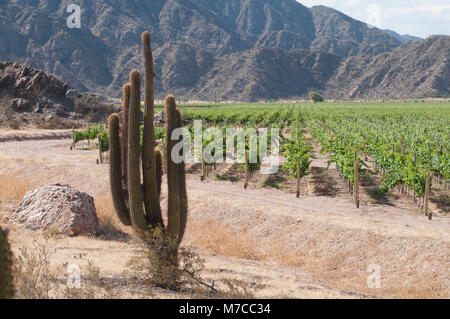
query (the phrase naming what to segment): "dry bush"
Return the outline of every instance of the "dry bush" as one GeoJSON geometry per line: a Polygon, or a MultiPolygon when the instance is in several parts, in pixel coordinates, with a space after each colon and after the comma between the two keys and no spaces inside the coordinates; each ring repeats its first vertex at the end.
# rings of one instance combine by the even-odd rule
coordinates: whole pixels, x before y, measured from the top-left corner
{"type": "Polygon", "coordinates": [[[33,245],[33,249],[30,250],[22,247],[19,250],[19,254],[14,256],[13,266],[14,278],[14,284],[17,297],[23,299],[49,299],[53,297],[54,291],[58,285],[58,277],[60,274],[60,269],[55,271],[50,269],[50,257],[54,252],[54,248],[40,244],[34,240],[33,245]]]}
{"type": "Polygon", "coordinates": [[[117,297],[112,286],[101,279],[99,268],[95,267],[89,260],[85,276],[80,276],[80,287],[68,287],[68,275],[62,266],[51,266],[51,260],[57,249],[56,247],[51,245],[48,238],[43,242],[34,241],[32,249],[28,249],[23,247],[19,248],[19,254],[14,256],[13,264],[14,282],[16,297],[20,299],[91,299],[98,298],[107,299],[117,297]]]}
{"type": "Polygon", "coordinates": [[[139,251],[138,255],[130,260],[128,264],[134,277],[141,278],[148,287],[155,286],[174,291],[179,291],[188,285],[192,285],[195,281],[199,281],[198,273],[204,268],[204,262],[198,255],[187,249],[179,249],[177,244],[169,240],[160,228],[156,228],[151,231],[140,235],[141,240],[139,246],[139,251]]]}
{"type": "Polygon", "coordinates": [[[151,232],[142,235],[139,252],[137,256],[131,259],[128,263],[131,275],[135,280],[145,285],[150,293],[154,286],[179,292],[186,296],[193,298],[253,298],[256,290],[247,283],[243,281],[227,279],[223,279],[210,283],[205,281],[201,275],[204,269],[204,260],[194,251],[186,247],[180,248],[175,243],[171,243],[161,231],[160,229],[156,229],[151,232]]]}

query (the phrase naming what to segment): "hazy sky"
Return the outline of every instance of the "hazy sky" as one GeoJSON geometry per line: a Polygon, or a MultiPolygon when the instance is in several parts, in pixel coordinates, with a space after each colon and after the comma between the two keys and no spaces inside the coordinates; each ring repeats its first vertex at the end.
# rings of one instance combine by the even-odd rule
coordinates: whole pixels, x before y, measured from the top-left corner
{"type": "Polygon", "coordinates": [[[450,35],[450,0],[371,0],[367,1],[361,0],[299,0],[297,1],[308,7],[316,5],[325,5],[336,9],[354,18],[371,24],[383,29],[390,29],[402,34],[408,34],[423,37],[435,34],[443,34],[450,35]]]}

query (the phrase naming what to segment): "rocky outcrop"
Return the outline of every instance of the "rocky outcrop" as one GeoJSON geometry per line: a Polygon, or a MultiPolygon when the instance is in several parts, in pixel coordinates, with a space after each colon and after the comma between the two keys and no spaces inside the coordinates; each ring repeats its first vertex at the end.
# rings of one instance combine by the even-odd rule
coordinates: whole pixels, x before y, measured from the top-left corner
{"type": "MultiPolygon", "coordinates": [[[[90,93],[80,93],[74,89],[70,89],[67,83],[52,75],[31,67],[17,63],[5,62],[0,62],[0,94],[2,98],[0,101],[0,116],[3,113],[13,112],[20,113],[21,120],[30,119],[40,115],[46,121],[54,117],[75,120],[83,119],[85,115],[91,113],[89,120],[93,122],[104,120],[108,114],[112,112],[113,105],[105,98],[96,94],[90,93]],[[106,113],[105,110],[112,110],[106,113]]],[[[7,118],[13,114],[6,114],[7,118]]]]}
{"type": "Polygon", "coordinates": [[[86,193],[79,191],[67,185],[54,184],[28,192],[11,217],[11,221],[17,223],[25,225],[25,227],[35,230],[41,229],[55,231],[59,233],[74,236],[83,234],[88,235],[95,233],[98,226],[98,220],[94,203],[94,199],[86,193]]]}

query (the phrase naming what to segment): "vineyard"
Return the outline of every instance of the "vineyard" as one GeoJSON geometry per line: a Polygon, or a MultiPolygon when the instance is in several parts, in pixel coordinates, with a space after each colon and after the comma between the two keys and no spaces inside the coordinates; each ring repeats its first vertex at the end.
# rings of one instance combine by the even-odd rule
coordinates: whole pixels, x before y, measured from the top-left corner
{"type": "MultiPolygon", "coordinates": [[[[355,180],[362,174],[371,175],[378,180],[378,193],[389,193],[396,191],[409,196],[422,209],[426,193],[427,179],[430,189],[434,182],[448,200],[448,185],[450,177],[450,161],[448,151],[449,146],[450,108],[449,103],[408,103],[354,103],[292,104],[238,104],[216,105],[183,105],[179,108],[191,134],[191,143],[194,139],[193,120],[203,120],[203,149],[214,148],[213,143],[215,136],[205,134],[207,128],[212,127],[220,128],[223,138],[223,157],[227,156],[226,151],[226,129],[231,128],[267,128],[269,133],[267,138],[270,151],[270,128],[280,128],[280,154],[282,158],[280,170],[290,178],[297,179],[297,196],[299,193],[299,181],[308,175],[311,162],[314,156],[312,144],[320,144],[321,151],[329,157],[328,165],[335,164],[342,179],[346,182],[351,193],[355,191],[355,180]]],[[[261,163],[264,159],[259,157],[259,138],[257,153],[249,148],[247,135],[246,140],[246,158],[245,165],[241,154],[239,170],[246,172],[246,185],[256,171],[261,170],[261,163]],[[257,157],[257,162],[248,163],[248,158],[257,157]]],[[[74,132],[74,143],[84,140],[96,140],[100,137],[103,152],[108,152],[108,133],[104,126],[91,126],[84,130],[74,132]]],[[[202,180],[215,166],[219,158],[215,156],[202,164],[202,180]]],[[[155,127],[155,139],[161,143],[165,138],[165,127],[155,127]]],[[[141,148],[142,146],[142,126],[141,128],[141,148]]]]}

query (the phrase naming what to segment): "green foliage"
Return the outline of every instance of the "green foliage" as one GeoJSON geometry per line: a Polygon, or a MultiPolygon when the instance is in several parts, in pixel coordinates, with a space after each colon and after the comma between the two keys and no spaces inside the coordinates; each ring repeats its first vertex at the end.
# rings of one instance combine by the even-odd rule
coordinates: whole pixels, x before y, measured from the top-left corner
{"type": "MultiPolygon", "coordinates": [[[[431,171],[445,181],[450,179],[450,162],[448,153],[449,141],[448,128],[450,124],[449,109],[446,105],[443,109],[439,104],[428,106],[426,110],[413,105],[393,104],[389,105],[376,106],[364,105],[360,107],[345,105],[339,108],[324,107],[308,111],[309,126],[313,135],[321,144],[325,150],[331,153],[331,162],[335,162],[340,170],[342,175],[349,180],[353,182],[353,174],[352,170],[354,149],[360,154],[366,153],[371,162],[375,164],[374,173],[382,175],[380,189],[386,192],[401,184],[411,187],[419,196],[423,196],[425,190],[427,171],[431,171]]],[[[360,159],[361,167],[364,163],[360,159]]]]}
{"type": "Polygon", "coordinates": [[[325,102],[324,101],[324,97],[318,93],[314,91],[313,91],[309,93],[309,96],[311,100],[315,103],[325,102]]]}
{"type": "Polygon", "coordinates": [[[287,159],[286,163],[281,167],[282,171],[288,171],[291,177],[296,178],[297,176],[298,164],[297,162],[300,157],[300,176],[302,177],[306,176],[307,172],[309,169],[311,162],[311,158],[312,146],[306,142],[301,133],[301,129],[299,127],[297,135],[297,126],[291,128],[291,138],[282,137],[283,142],[283,146],[281,147],[281,151],[287,159]]]}

